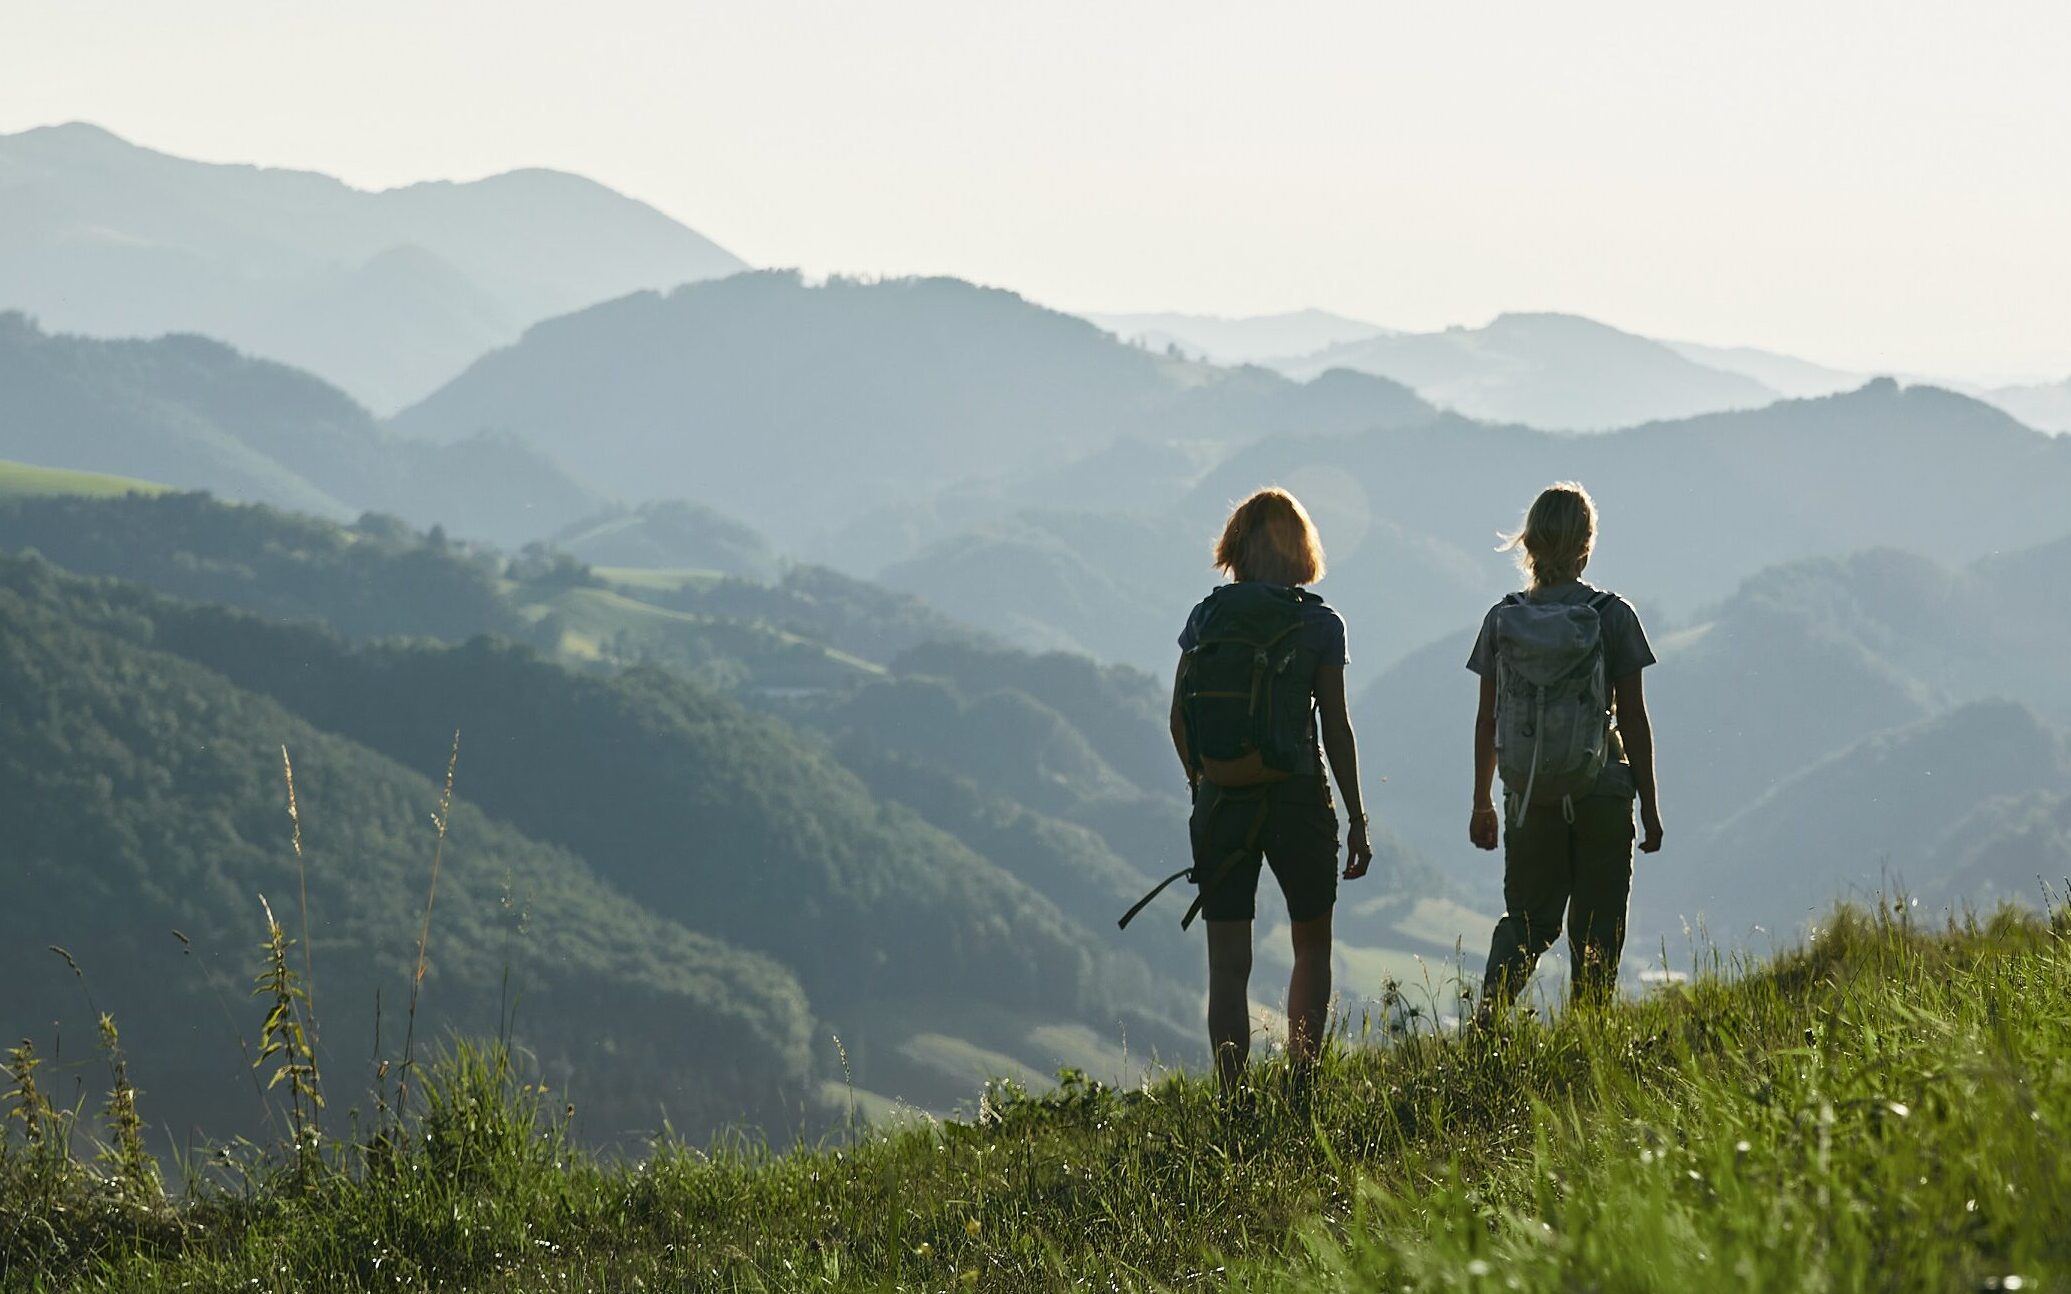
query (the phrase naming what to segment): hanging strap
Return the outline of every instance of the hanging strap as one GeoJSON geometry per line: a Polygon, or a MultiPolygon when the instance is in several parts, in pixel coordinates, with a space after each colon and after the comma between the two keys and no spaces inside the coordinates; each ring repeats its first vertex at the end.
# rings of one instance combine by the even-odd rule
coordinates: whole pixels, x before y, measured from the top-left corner
{"type": "MultiPolygon", "coordinates": [[[[1242,844],[1225,855],[1204,879],[1195,876],[1196,867],[1181,869],[1162,880],[1119,919],[1118,927],[1124,929],[1141,911],[1170,885],[1183,878],[1200,880],[1199,892],[1181,920],[1182,930],[1189,929],[1208,898],[1238,864],[1257,851],[1264,826],[1269,815],[1270,799],[1262,791],[1257,797],[1257,808],[1242,844]]],[[[1216,803],[1209,808],[1211,816],[1220,811],[1226,799],[1225,794],[1218,790],[1216,803]]]]}
{"type": "Polygon", "coordinates": [[[1526,785],[1521,795],[1515,797],[1515,809],[1511,824],[1513,828],[1522,826],[1529,810],[1543,738],[1543,718],[1546,687],[1542,683],[1537,689],[1534,705],[1533,736],[1533,754],[1526,785]]]}
{"type": "Polygon", "coordinates": [[[1166,888],[1176,881],[1191,874],[1191,867],[1176,872],[1161,881],[1148,893],[1130,908],[1118,921],[1118,928],[1126,929],[1129,923],[1166,888]]]}

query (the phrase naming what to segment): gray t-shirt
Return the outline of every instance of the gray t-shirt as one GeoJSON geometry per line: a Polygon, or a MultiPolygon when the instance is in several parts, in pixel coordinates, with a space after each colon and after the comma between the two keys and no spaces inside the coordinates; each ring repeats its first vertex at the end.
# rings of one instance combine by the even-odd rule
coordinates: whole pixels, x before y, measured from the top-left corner
{"type": "MultiPolygon", "coordinates": [[[[1607,678],[1614,681],[1657,663],[1637,613],[1628,602],[1614,594],[1599,612],[1607,678]]],[[[1495,668],[1495,615],[1500,602],[1486,614],[1466,667],[1480,676],[1490,676],[1495,668]]],[[[1596,596],[1602,591],[1579,581],[1527,594],[1535,602],[1579,603],[1596,596]]]]}

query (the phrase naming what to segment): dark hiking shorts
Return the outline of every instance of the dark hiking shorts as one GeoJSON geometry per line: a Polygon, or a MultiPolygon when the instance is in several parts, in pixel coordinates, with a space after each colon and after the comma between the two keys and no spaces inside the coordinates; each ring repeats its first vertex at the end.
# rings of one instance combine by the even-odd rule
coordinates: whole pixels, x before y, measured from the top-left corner
{"type": "Polygon", "coordinates": [[[1190,825],[1196,884],[1212,882],[1201,911],[1207,921],[1250,921],[1256,916],[1256,896],[1263,862],[1270,865],[1286,900],[1290,921],[1308,921],[1329,913],[1334,906],[1338,876],[1339,836],[1334,807],[1321,777],[1312,777],[1226,793],[1204,782],[1197,795],[1190,825]],[[1266,815],[1253,848],[1244,850],[1263,800],[1266,815]],[[1244,854],[1225,870],[1222,864],[1240,849],[1244,854]]]}

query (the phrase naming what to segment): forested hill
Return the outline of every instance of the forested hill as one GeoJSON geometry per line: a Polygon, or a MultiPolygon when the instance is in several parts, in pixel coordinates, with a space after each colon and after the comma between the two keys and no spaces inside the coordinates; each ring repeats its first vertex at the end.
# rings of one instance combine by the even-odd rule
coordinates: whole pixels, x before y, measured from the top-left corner
{"type": "MultiPolygon", "coordinates": [[[[5,558],[0,566],[0,804],[8,825],[13,898],[0,908],[0,973],[9,985],[6,1033],[82,1053],[95,1009],[113,1012],[145,1087],[144,1111],[170,1143],[254,1131],[259,1110],[236,1036],[255,1037],[259,1015],[246,996],[263,930],[261,894],[297,937],[309,922],[321,1055],[342,1108],[366,1089],[380,1012],[382,1056],[396,1061],[435,845],[433,824],[451,732],[387,758],[154,645],[169,605],[116,586],[64,578],[42,563],[5,558]],[[293,755],[310,906],[302,911],[282,769],[282,747],[293,755]],[[63,946],[85,974],[81,981],[46,946],[63,946]]],[[[479,809],[464,762],[443,853],[417,1044],[431,1048],[452,1029],[491,1034],[514,1012],[516,1035],[607,1137],[657,1125],[663,1113],[701,1127],[746,1118],[794,1127],[812,1106],[815,1064],[807,996],[783,966],[636,904],[571,851],[531,839],[479,809]]]]}
{"type": "Polygon", "coordinates": [[[48,333],[21,313],[0,312],[0,456],[46,467],[106,472],[344,519],[372,510],[394,513],[420,525],[442,524],[455,533],[516,546],[597,511],[602,498],[509,438],[477,437],[437,445],[392,434],[346,394],[305,372],[248,356],[199,335],[111,341],[48,333]]]}
{"type": "Polygon", "coordinates": [[[486,633],[522,636],[530,629],[504,585],[505,562],[493,552],[411,530],[394,519],[369,514],[351,527],[262,506],[225,504],[198,492],[107,498],[60,495],[0,500],[0,551],[35,551],[62,568],[82,574],[112,576],[192,601],[223,603],[277,619],[318,619],[350,637],[425,637],[455,641],[486,633]]]}

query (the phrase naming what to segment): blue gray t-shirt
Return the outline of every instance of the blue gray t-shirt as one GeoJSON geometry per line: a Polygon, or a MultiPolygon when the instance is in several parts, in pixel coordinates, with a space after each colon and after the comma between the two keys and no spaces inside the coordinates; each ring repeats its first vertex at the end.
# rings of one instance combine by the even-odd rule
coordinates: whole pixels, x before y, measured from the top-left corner
{"type": "MultiPolygon", "coordinates": [[[[1300,635],[1300,660],[1306,662],[1309,676],[1301,681],[1314,701],[1314,670],[1328,666],[1344,667],[1349,661],[1346,625],[1341,616],[1326,603],[1319,599],[1302,603],[1303,620],[1300,635]]],[[[1181,651],[1190,650],[1199,643],[1199,627],[1207,606],[1205,599],[1193,608],[1177,641],[1181,651]]],[[[1322,769],[1317,732],[1311,725],[1307,766],[1297,771],[1304,773],[1320,773],[1322,769]]]]}

